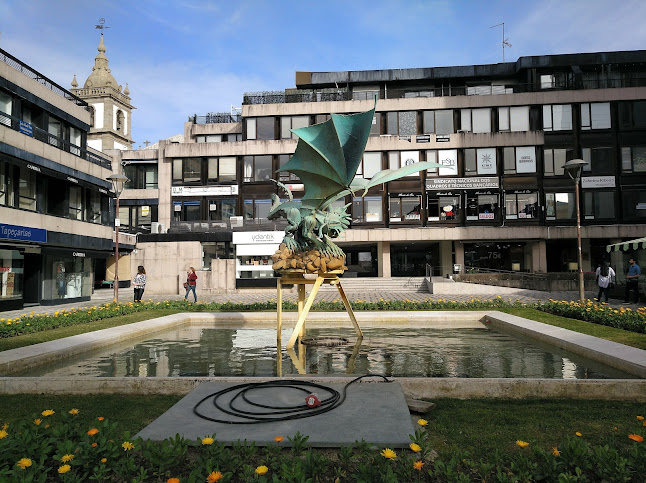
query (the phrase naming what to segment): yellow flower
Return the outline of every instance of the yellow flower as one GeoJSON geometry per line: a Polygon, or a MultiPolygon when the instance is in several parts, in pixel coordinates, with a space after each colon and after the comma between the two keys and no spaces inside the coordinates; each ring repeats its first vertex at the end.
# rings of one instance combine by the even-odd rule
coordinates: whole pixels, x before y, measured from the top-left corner
{"type": "Polygon", "coordinates": [[[79,410],[75,408],[74,408],[69,411],[69,414],[73,415],[77,415],[79,414],[79,410]]]}
{"type": "Polygon", "coordinates": [[[636,416],[637,420],[642,421],[645,419],[644,416],[637,416],[637,418],[636,416]]]}
{"type": "Polygon", "coordinates": [[[29,467],[33,464],[32,463],[31,459],[27,458],[21,458],[17,463],[18,466],[20,466],[20,468],[25,469],[28,467],[29,467]]]}
{"type": "Polygon", "coordinates": [[[107,461],[107,457],[106,459],[105,457],[100,460],[101,463],[106,463],[107,461]]]}
{"type": "MultiPolygon", "coordinates": [[[[219,471],[215,472],[213,472],[208,475],[206,479],[207,483],[214,483],[220,480],[224,475],[219,471]]],[[[255,471],[258,472],[258,469],[255,471]]],[[[265,472],[267,471],[266,469],[265,472]]]]}
{"type": "Polygon", "coordinates": [[[385,448],[380,454],[385,458],[390,459],[394,459],[396,458],[396,454],[393,450],[389,448],[385,448]]]}
{"type": "Polygon", "coordinates": [[[552,450],[552,452],[553,456],[557,457],[560,456],[560,452],[557,447],[553,447],[552,450]]]}
{"type": "Polygon", "coordinates": [[[61,457],[61,461],[64,463],[66,463],[73,460],[74,459],[74,455],[72,454],[66,454],[61,457]]]}
{"type": "Polygon", "coordinates": [[[630,439],[636,442],[643,442],[644,440],[645,439],[641,436],[637,434],[631,434],[627,437],[630,439]]]}
{"type": "Polygon", "coordinates": [[[267,473],[268,471],[268,467],[264,465],[263,465],[256,467],[255,473],[259,475],[263,475],[267,473]]]}
{"type": "Polygon", "coordinates": [[[413,464],[414,469],[420,471],[425,464],[423,461],[419,460],[420,461],[415,461],[413,464]]]}
{"type": "Polygon", "coordinates": [[[582,433],[578,432],[574,433],[577,435],[575,436],[582,437],[582,433]]]}
{"type": "Polygon", "coordinates": [[[93,428],[89,430],[87,434],[90,436],[94,436],[95,435],[99,432],[99,430],[95,428],[93,428]]]}
{"type": "Polygon", "coordinates": [[[66,464],[64,465],[59,467],[58,469],[58,473],[61,474],[67,473],[69,470],[70,472],[71,466],[66,464]]]}
{"type": "Polygon", "coordinates": [[[129,441],[125,441],[122,445],[122,446],[125,451],[129,451],[133,449],[134,449],[134,445],[130,442],[129,441]]]}
{"type": "Polygon", "coordinates": [[[41,415],[46,417],[55,414],[55,411],[51,410],[46,410],[42,412],[41,415]]]}
{"type": "Polygon", "coordinates": [[[7,437],[8,435],[7,431],[5,429],[1,429],[3,430],[0,430],[0,439],[3,439],[7,437]]]}
{"type": "Polygon", "coordinates": [[[421,447],[418,444],[414,443],[410,443],[409,445],[410,449],[414,452],[419,452],[421,451],[421,447]]]}
{"type": "Polygon", "coordinates": [[[424,419],[420,419],[416,422],[421,426],[426,426],[428,423],[428,421],[424,419]]]}
{"type": "Polygon", "coordinates": [[[209,445],[213,444],[214,440],[214,439],[210,437],[207,437],[202,439],[202,445],[209,445]]]}
{"type": "Polygon", "coordinates": [[[279,443],[283,441],[284,439],[284,437],[280,436],[276,436],[274,439],[275,442],[279,443]]]}
{"type": "Polygon", "coordinates": [[[524,448],[530,445],[528,444],[530,443],[521,440],[517,440],[515,444],[521,448],[524,448]]]}
{"type": "Polygon", "coordinates": [[[35,419],[34,422],[34,424],[38,426],[39,425],[41,424],[42,420],[40,419],[35,419]]]}

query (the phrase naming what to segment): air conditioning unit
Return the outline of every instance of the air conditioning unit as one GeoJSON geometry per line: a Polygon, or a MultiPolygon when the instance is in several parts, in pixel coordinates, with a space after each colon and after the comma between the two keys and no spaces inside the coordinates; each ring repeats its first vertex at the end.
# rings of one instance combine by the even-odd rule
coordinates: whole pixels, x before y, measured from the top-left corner
{"type": "Polygon", "coordinates": [[[235,227],[242,227],[243,225],[243,217],[241,216],[231,216],[230,219],[230,224],[232,228],[235,227]]]}
{"type": "Polygon", "coordinates": [[[159,233],[159,223],[157,222],[151,222],[151,234],[155,234],[159,233]]]}

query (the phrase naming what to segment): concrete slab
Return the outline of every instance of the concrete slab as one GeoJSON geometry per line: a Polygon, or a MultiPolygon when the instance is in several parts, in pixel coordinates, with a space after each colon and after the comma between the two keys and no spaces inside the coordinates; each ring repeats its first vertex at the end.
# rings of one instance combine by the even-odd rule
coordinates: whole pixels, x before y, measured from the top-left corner
{"type": "MultiPolygon", "coordinates": [[[[374,382],[358,382],[348,386],[345,400],[337,407],[327,412],[310,417],[254,424],[230,424],[204,419],[193,413],[194,408],[203,398],[207,398],[199,407],[199,412],[206,417],[237,423],[245,420],[241,417],[228,415],[214,406],[212,394],[240,385],[229,383],[203,383],[136,435],[145,439],[160,441],[178,434],[192,441],[215,434],[217,441],[230,445],[238,441],[254,441],[259,446],[273,445],[275,436],[285,437],[281,445],[289,445],[287,437],[292,437],[298,432],[309,437],[308,443],[314,447],[338,447],[351,444],[360,439],[379,446],[407,447],[414,430],[401,386],[397,383],[375,382],[379,379],[370,379],[374,382]]],[[[274,387],[256,388],[247,393],[247,401],[286,408],[297,405],[305,406],[305,398],[309,389],[302,390],[274,387]]],[[[240,395],[234,402],[235,406],[243,411],[250,410],[256,413],[264,410],[246,403],[240,395]]],[[[227,394],[217,401],[220,406],[226,408],[237,391],[227,394]]],[[[333,383],[325,386],[342,393],[345,384],[333,383]]],[[[322,390],[314,389],[321,399],[329,396],[322,390]]],[[[307,380],[298,380],[298,384],[307,384],[307,380]]]]}

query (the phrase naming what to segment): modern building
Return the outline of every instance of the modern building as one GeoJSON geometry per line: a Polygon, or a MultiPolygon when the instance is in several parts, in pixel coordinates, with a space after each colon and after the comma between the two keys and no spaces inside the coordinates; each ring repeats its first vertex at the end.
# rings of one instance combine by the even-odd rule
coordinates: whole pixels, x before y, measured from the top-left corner
{"type": "Polygon", "coordinates": [[[7,52],[0,50],[0,310],[20,308],[25,304],[54,304],[89,300],[95,280],[96,263],[102,263],[105,271],[106,260],[114,254],[112,220],[110,204],[112,186],[106,179],[112,172],[111,158],[92,148],[88,139],[92,124],[90,108],[86,102],[7,52]]]}
{"type": "MultiPolygon", "coordinates": [[[[275,174],[295,150],[297,140],[291,129],[326,121],[331,113],[346,114],[369,110],[378,98],[372,132],[357,176],[369,178],[380,170],[423,161],[440,162],[440,168],[375,187],[364,197],[350,197],[352,225],[339,242],[348,255],[349,276],[395,276],[442,275],[472,269],[541,272],[572,272],[578,270],[575,185],[562,167],[566,161],[580,157],[588,162],[582,176],[580,204],[584,271],[591,271],[605,254],[605,245],[645,235],[646,212],[646,51],[613,52],[523,57],[514,62],[487,65],[336,72],[296,72],[296,89],[245,94],[240,115],[212,114],[191,117],[185,125],[184,142],[160,142],[156,150],[121,151],[121,159],[142,183],[137,190],[153,189],[158,196],[141,195],[148,212],[157,215],[139,238],[137,263],[164,264],[168,287],[180,282],[186,263],[203,269],[211,290],[231,289],[231,267],[209,276],[214,260],[235,258],[235,287],[273,285],[265,241],[254,253],[246,236],[242,253],[234,253],[236,231],[254,231],[261,241],[283,226],[267,220],[272,192],[284,197],[271,178],[289,184],[297,199],[304,191],[298,179],[285,173],[275,174]]],[[[611,262],[622,274],[624,261],[614,252],[611,262]]],[[[132,228],[142,231],[135,213],[132,228]]]]}

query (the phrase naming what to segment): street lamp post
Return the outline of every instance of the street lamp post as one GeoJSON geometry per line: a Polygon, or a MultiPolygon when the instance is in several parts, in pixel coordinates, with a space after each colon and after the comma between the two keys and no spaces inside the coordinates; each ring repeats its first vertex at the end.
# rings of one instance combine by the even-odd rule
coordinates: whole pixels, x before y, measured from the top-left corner
{"type": "Polygon", "coordinates": [[[573,159],[566,162],[563,167],[574,182],[575,186],[576,215],[577,217],[577,236],[578,258],[579,295],[579,299],[581,303],[585,303],[584,277],[582,263],[582,252],[581,229],[580,204],[580,192],[579,188],[582,170],[588,163],[581,159],[573,159]]]}
{"type": "Polygon", "coordinates": [[[119,215],[119,197],[123,189],[124,184],[129,180],[126,176],[120,173],[116,173],[107,178],[112,184],[115,195],[115,272],[113,284],[114,298],[115,303],[118,303],[118,294],[119,276],[118,271],[119,253],[118,249],[119,245],[119,228],[120,224],[119,215]]]}

